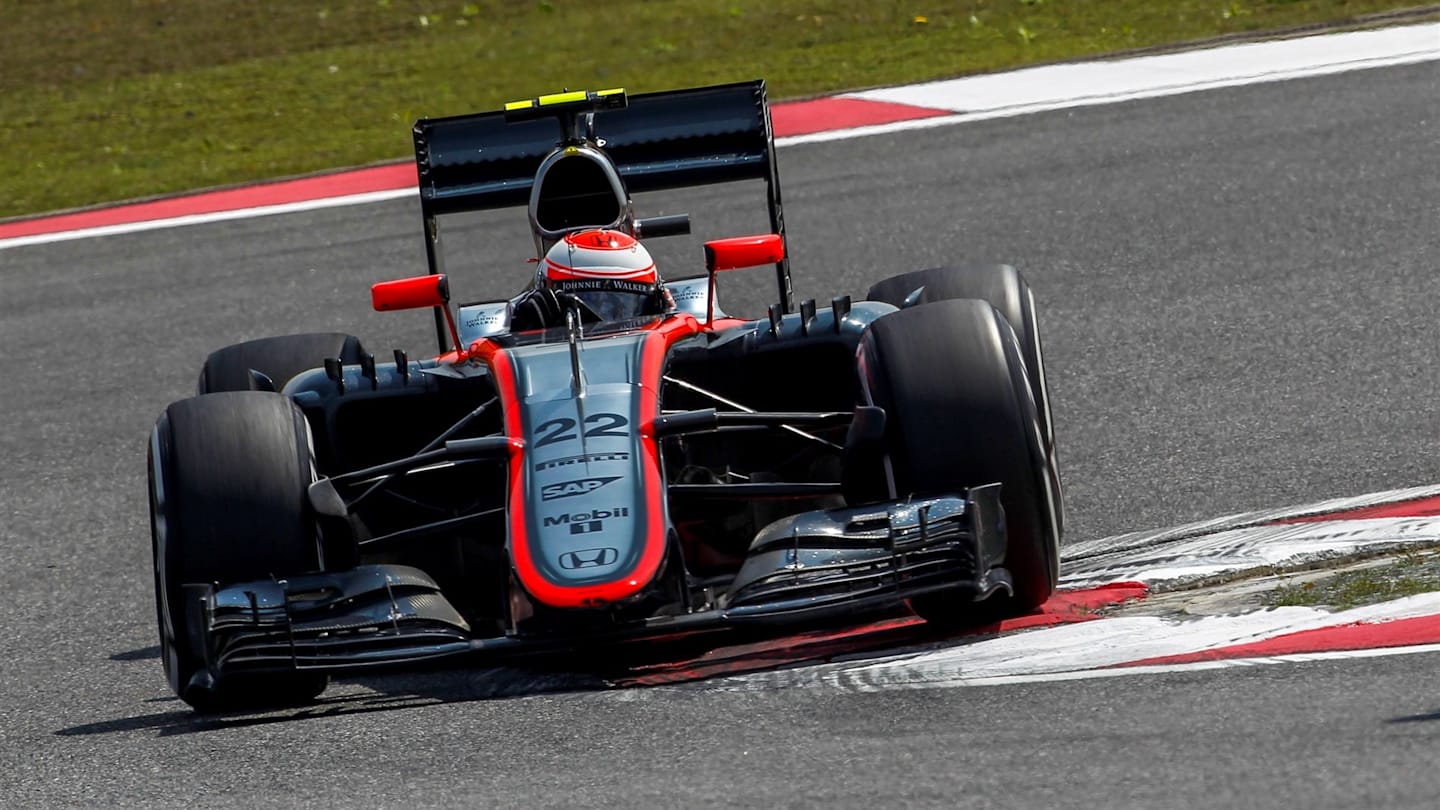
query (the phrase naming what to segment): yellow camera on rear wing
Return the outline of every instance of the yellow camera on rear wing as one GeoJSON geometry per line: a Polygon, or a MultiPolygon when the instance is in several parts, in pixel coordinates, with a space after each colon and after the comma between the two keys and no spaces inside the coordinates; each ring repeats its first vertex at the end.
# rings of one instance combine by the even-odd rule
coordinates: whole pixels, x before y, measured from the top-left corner
{"type": "Polygon", "coordinates": [[[580,113],[624,108],[629,104],[624,88],[614,88],[598,91],[570,91],[540,96],[536,98],[507,102],[502,109],[507,122],[525,121],[552,116],[566,116],[580,113]]]}

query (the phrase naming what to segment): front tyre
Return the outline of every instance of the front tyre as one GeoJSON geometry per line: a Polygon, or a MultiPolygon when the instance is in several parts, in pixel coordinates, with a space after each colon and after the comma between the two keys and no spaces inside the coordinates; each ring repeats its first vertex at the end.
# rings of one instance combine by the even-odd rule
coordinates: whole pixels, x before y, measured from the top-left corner
{"type": "Polygon", "coordinates": [[[231,345],[211,353],[203,364],[197,386],[197,394],[231,391],[267,390],[259,387],[252,371],[258,372],[268,379],[273,390],[280,391],[291,378],[302,372],[321,367],[327,358],[336,358],[346,365],[360,364],[364,350],[358,338],[344,333],[305,333],[258,339],[231,345]]]}
{"type": "Polygon", "coordinates": [[[324,689],[328,679],[324,674],[297,672],[228,675],[217,681],[208,672],[201,652],[192,645],[182,585],[189,583],[236,582],[294,575],[320,569],[318,536],[306,497],[306,487],[315,479],[307,423],[298,408],[284,395],[261,392],[227,392],[183,400],[168,407],[152,431],[148,468],[157,618],[164,666],[172,690],[187,703],[201,712],[294,705],[311,700],[324,689]]]}
{"type": "MultiPolygon", "coordinates": [[[[872,286],[867,295],[868,300],[881,301],[900,307],[917,290],[922,291],[912,304],[919,305],[955,299],[980,299],[988,302],[1001,313],[1014,331],[1019,343],[1027,377],[1035,403],[1044,441],[1053,466],[1057,462],[1051,402],[1046,377],[1034,295],[1022,274],[1013,266],[1001,264],[968,264],[959,266],[938,267],[906,273],[885,279],[872,286]]],[[[1054,510],[1063,537],[1064,508],[1057,470],[1051,470],[1051,484],[1055,499],[1054,510]]]]}
{"type": "MultiPolygon", "coordinates": [[[[967,299],[942,301],[889,314],[872,323],[863,338],[859,354],[863,387],[869,403],[885,409],[885,446],[896,497],[954,494],[975,486],[1000,482],[1007,541],[1004,565],[1013,577],[1015,595],[989,607],[997,615],[1020,615],[1040,605],[1053,593],[1058,580],[1059,534],[1050,486],[1050,462],[1016,335],[1002,314],[986,301],[967,299]]],[[[913,599],[910,607],[928,621],[955,622],[977,615],[967,592],[942,592],[913,599]]]]}

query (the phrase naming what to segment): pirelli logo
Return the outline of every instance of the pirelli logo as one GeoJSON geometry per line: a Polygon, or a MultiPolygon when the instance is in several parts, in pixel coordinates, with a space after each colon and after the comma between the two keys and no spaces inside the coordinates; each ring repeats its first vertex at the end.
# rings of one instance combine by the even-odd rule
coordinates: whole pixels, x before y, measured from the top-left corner
{"type": "Polygon", "coordinates": [[[536,472],[579,464],[613,461],[629,461],[630,455],[628,451],[622,452],[596,453],[564,457],[537,463],[535,467],[536,472]]]}

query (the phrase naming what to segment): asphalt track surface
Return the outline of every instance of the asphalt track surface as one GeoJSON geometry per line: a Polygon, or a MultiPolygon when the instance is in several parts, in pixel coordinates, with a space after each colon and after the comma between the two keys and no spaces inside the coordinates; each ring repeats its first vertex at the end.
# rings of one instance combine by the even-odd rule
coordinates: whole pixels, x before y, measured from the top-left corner
{"type": "MultiPolygon", "coordinates": [[[[144,489],[144,444],[152,421],[168,401],[189,394],[206,351],[243,338],[308,329],[351,329],[375,351],[399,344],[421,353],[433,339],[423,315],[367,312],[369,283],[424,270],[416,202],[403,201],[8,250],[0,254],[0,596],[0,803],[7,807],[73,805],[606,806],[1433,807],[1440,792],[1440,656],[1423,655],[1035,684],[865,693],[818,689],[730,690],[722,682],[633,690],[584,690],[584,680],[479,671],[345,681],[311,711],[197,720],[168,695],[155,654],[144,489]]],[[[1022,268],[1039,294],[1073,539],[1440,480],[1436,302],[1440,284],[1440,64],[1431,63],[790,148],[780,156],[797,291],[824,300],[900,271],[962,259],[1004,259],[1022,268]]],[[[524,222],[517,211],[457,222],[451,247],[481,259],[451,265],[457,298],[507,295],[524,282],[524,222]]],[[[642,213],[691,212],[703,237],[763,229],[752,188],[739,186],[653,201],[642,213]]],[[[767,297],[764,272],[724,279],[728,307],[758,315],[767,297]]],[[[699,250],[682,242],[658,250],[663,267],[695,266],[699,250]]]]}

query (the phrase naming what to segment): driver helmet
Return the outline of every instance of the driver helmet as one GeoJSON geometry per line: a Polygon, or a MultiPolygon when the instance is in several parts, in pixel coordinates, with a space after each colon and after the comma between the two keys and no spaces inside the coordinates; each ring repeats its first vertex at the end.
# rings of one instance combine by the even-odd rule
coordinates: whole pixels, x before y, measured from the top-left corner
{"type": "Polygon", "coordinates": [[[549,289],[571,293],[603,321],[623,320],[663,312],[663,294],[654,262],[648,251],[633,237],[621,231],[604,229],[568,233],[547,252],[540,269],[541,281],[549,289]]]}

